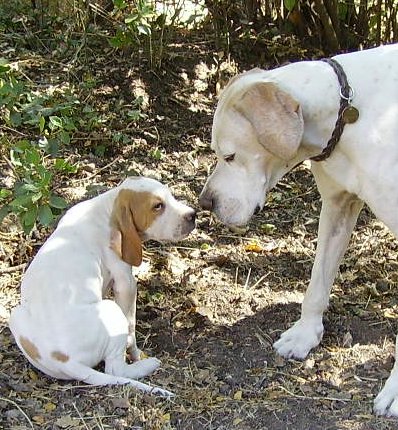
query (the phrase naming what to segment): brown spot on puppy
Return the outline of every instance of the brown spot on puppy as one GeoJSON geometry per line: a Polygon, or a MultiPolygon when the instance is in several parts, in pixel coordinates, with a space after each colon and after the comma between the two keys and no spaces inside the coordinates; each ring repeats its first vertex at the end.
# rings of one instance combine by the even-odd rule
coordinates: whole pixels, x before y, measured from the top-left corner
{"type": "Polygon", "coordinates": [[[67,362],[69,360],[69,356],[59,351],[53,351],[51,354],[52,357],[56,360],[62,362],[67,362]]]}
{"type": "Polygon", "coordinates": [[[38,348],[28,339],[22,336],[21,335],[19,339],[21,346],[25,352],[32,360],[36,361],[40,359],[41,359],[41,357],[38,348]]]}

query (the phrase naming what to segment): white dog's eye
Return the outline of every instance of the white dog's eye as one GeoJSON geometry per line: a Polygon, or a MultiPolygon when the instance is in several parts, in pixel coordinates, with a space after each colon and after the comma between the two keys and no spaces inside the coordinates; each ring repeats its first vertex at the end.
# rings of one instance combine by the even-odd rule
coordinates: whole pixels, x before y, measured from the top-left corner
{"type": "Polygon", "coordinates": [[[232,162],[232,160],[233,162],[235,158],[235,154],[230,154],[225,156],[224,157],[224,161],[228,163],[232,162]]]}
{"type": "Polygon", "coordinates": [[[158,202],[153,206],[153,210],[156,211],[160,211],[164,209],[165,205],[163,202],[158,202]]]}

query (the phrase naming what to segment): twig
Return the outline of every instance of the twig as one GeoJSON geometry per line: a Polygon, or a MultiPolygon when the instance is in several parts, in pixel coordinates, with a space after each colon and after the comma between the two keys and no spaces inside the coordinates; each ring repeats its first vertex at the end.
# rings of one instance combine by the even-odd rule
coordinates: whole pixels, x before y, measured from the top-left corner
{"type": "Polygon", "coordinates": [[[300,395],[293,393],[284,387],[282,386],[280,386],[281,389],[293,397],[301,399],[312,400],[325,400],[332,401],[345,402],[349,402],[352,400],[350,399],[343,399],[332,397],[327,397],[319,396],[321,397],[315,396],[308,396],[300,395]]]}
{"type": "Polygon", "coordinates": [[[1,125],[0,128],[1,129],[3,129],[20,135],[21,136],[26,137],[30,136],[17,130],[12,128],[5,125],[1,125]]]}
{"type": "Polygon", "coordinates": [[[248,271],[248,273],[244,287],[245,288],[247,288],[249,283],[251,272],[251,266],[248,271]]]}
{"type": "Polygon", "coordinates": [[[87,177],[83,179],[76,179],[76,181],[84,180],[88,180],[91,179],[96,176],[101,172],[109,167],[118,161],[119,161],[120,157],[121,156],[119,156],[106,165],[101,168],[100,168],[95,172],[87,177]]]}
{"type": "Polygon", "coordinates": [[[253,289],[263,281],[271,272],[267,272],[267,273],[260,277],[250,288],[253,289]]]}
{"type": "Polygon", "coordinates": [[[0,268],[0,274],[9,273],[13,273],[11,272],[22,270],[26,267],[27,263],[23,263],[16,266],[10,267],[0,268]]]}
{"type": "Polygon", "coordinates": [[[33,423],[32,422],[28,416],[21,408],[18,404],[11,400],[6,398],[0,397],[0,400],[10,403],[18,409],[26,419],[29,423],[31,428],[34,429],[33,423]]]}
{"type": "Polygon", "coordinates": [[[80,420],[82,421],[84,425],[87,430],[90,430],[85,421],[83,417],[77,407],[75,403],[73,402],[72,404],[76,411],[78,415],[80,420]]]}

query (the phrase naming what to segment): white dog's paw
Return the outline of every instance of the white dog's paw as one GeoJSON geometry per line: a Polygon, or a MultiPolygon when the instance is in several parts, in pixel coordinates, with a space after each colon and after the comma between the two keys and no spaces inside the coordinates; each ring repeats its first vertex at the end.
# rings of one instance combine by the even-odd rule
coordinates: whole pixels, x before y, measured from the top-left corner
{"type": "Polygon", "coordinates": [[[380,392],[375,399],[374,404],[374,410],[377,415],[391,416],[398,417],[398,374],[391,374],[387,380],[383,388],[380,392]]]}
{"type": "Polygon", "coordinates": [[[281,356],[288,358],[293,358],[304,359],[308,354],[310,350],[318,345],[322,338],[323,332],[323,325],[321,320],[315,320],[307,321],[300,319],[289,329],[282,334],[279,340],[275,342],[273,346],[281,356]]]}

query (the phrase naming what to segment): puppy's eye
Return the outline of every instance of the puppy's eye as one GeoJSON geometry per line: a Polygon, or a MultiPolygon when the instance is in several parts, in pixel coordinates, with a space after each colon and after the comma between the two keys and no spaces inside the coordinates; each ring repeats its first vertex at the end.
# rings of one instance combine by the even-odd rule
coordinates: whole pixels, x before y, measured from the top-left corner
{"type": "Polygon", "coordinates": [[[163,202],[156,202],[158,203],[154,204],[153,209],[155,211],[160,211],[164,209],[165,205],[163,202]]]}
{"type": "Polygon", "coordinates": [[[233,160],[234,162],[235,157],[235,153],[233,154],[231,154],[224,156],[224,161],[228,163],[232,162],[233,160]]]}

